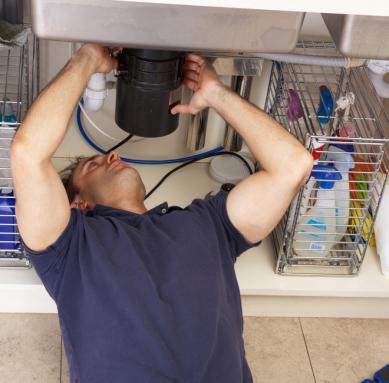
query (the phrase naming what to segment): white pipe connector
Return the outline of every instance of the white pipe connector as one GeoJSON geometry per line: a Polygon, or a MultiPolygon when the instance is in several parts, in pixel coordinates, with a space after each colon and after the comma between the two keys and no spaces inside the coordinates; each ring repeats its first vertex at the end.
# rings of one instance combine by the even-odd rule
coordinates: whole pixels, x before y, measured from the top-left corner
{"type": "Polygon", "coordinates": [[[83,96],[85,109],[89,111],[93,111],[94,112],[99,110],[103,105],[108,92],[106,84],[106,77],[105,73],[94,73],[90,78],[88,82],[87,87],[84,92],[83,96]]]}

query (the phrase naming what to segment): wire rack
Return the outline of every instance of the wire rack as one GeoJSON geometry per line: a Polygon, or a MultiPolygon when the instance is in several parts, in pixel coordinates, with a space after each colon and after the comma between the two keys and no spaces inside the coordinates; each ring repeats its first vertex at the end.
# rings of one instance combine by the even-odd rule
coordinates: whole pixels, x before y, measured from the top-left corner
{"type": "Polygon", "coordinates": [[[25,45],[21,47],[10,47],[0,44],[0,268],[30,268],[30,263],[21,246],[20,237],[15,215],[15,200],[10,165],[10,148],[14,135],[28,108],[38,91],[38,58],[39,52],[37,40],[31,33],[25,45]]]}
{"type": "MultiPolygon", "coordinates": [[[[360,269],[368,244],[375,244],[372,235],[374,222],[388,173],[388,142],[385,138],[384,125],[389,126],[389,120],[368,78],[367,70],[364,66],[348,69],[329,66],[317,66],[274,62],[272,69],[265,108],[315,156],[317,165],[310,178],[295,197],[285,215],[273,232],[273,241],[277,254],[276,271],[281,274],[342,275],[356,275],[360,269]],[[354,97],[348,108],[336,110],[336,100],[347,96],[354,97]],[[301,114],[291,115],[291,98],[293,94],[298,96],[301,114]],[[326,86],[334,101],[333,111],[329,107],[320,88],[326,86]]],[[[336,52],[332,43],[322,42],[299,43],[297,50],[318,55],[335,56],[336,52]]]]}

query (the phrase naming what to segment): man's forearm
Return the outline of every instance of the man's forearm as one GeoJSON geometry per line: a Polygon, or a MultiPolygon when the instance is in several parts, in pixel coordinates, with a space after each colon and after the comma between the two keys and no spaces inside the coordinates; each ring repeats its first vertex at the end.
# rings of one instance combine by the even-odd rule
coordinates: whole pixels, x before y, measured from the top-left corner
{"type": "Polygon", "coordinates": [[[311,158],[303,146],[277,122],[263,111],[243,99],[227,87],[223,86],[217,86],[213,91],[213,95],[208,97],[210,105],[240,134],[247,144],[254,157],[258,160],[264,170],[271,172],[280,172],[284,173],[288,169],[293,169],[293,162],[305,161],[309,162],[311,158]]]}
{"type": "Polygon", "coordinates": [[[28,154],[30,160],[43,161],[50,159],[64,138],[71,115],[85,87],[90,76],[94,71],[93,61],[85,54],[76,53],[73,57],[56,77],[39,95],[29,110],[15,137],[14,145],[20,145],[28,154]]]}

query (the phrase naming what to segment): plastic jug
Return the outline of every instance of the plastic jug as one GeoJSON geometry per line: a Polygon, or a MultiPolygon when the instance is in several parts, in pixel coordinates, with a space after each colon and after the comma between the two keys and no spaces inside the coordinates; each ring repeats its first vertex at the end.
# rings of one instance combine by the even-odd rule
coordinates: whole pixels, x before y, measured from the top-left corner
{"type": "Polygon", "coordinates": [[[341,176],[335,167],[330,165],[314,165],[312,172],[312,176],[319,180],[319,187],[317,193],[317,199],[315,204],[311,209],[306,212],[306,215],[301,217],[297,225],[293,246],[295,253],[301,256],[311,257],[326,256],[334,245],[336,236],[335,232],[336,228],[336,209],[334,185],[335,181],[341,179],[341,176]]]}

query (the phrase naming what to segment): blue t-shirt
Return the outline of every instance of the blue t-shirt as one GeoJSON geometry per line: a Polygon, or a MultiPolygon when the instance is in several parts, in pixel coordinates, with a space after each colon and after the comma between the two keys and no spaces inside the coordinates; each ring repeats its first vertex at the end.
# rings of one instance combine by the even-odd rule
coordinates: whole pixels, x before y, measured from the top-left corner
{"type": "Polygon", "coordinates": [[[230,383],[253,382],[246,360],[242,335],[243,323],[240,294],[234,268],[236,257],[254,245],[246,241],[229,219],[226,208],[227,193],[221,192],[209,200],[196,199],[186,208],[168,207],[166,202],[141,215],[100,205],[88,212],[72,209],[69,224],[55,243],[42,252],[28,251],[32,262],[46,289],[56,303],[70,370],[70,382],[91,383],[230,383]]]}

